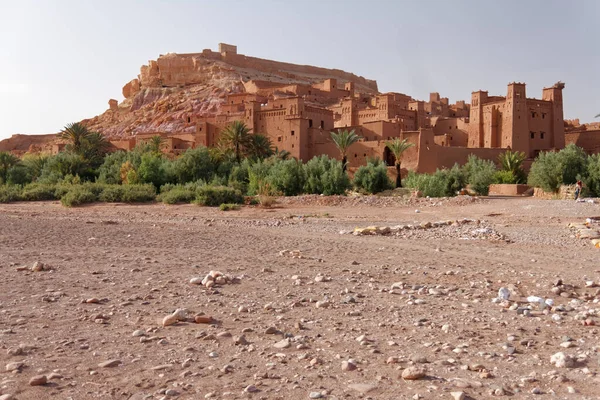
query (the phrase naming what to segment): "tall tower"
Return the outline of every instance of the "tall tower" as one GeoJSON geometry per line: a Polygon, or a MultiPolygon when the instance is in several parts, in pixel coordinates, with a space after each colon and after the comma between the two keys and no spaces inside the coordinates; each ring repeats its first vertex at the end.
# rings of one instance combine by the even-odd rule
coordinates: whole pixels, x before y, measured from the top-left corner
{"type": "Polygon", "coordinates": [[[488,97],[488,92],[480,90],[472,93],[469,123],[469,135],[467,147],[479,148],[484,146],[483,137],[483,105],[486,101],[488,97]]]}
{"type": "Polygon", "coordinates": [[[504,132],[509,136],[507,145],[514,151],[520,151],[525,153],[527,157],[531,157],[530,150],[530,138],[527,114],[526,84],[514,82],[508,85],[505,108],[506,108],[506,121],[502,126],[508,130],[504,132]]]}
{"type": "Polygon", "coordinates": [[[552,133],[551,137],[552,139],[551,146],[556,149],[561,149],[565,147],[564,122],[562,90],[566,87],[564,83],[559,81],[551,87],[543,89],[543,93],[542,100],[548,101],[552,101],[552,133]]]}

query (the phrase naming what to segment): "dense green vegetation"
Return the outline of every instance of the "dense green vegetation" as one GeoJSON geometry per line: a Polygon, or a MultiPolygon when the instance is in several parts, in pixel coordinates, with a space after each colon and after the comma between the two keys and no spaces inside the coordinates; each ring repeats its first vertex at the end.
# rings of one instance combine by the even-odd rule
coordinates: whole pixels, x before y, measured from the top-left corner
{"type": "MultiPolygon", "coordinates": [[[[145,202],[158,201],[166,204],[189,203],[233,209],[235,204],[249,203],[270,204],[273,196],[292,196],[304,194],[342,195],[353,189],[366,194],[374,194],[402,186],[399,173],[402,153],[412,145],[404,141],[396,140],[385,143],[396,159],[396,184],[389,179],[387,166],[379,159],[370,160],[356,170],[352,182],[345,170],[345,154],[358,138],[354,132],[343,131],[331,134],[343,158],[341,162],[323,155],[304,163],[273,147],[266,136],[249,133],[244,125],[240,123],[231,125],[223,134],[219,146],[212,148],[200,147],[188,150],[176,158],[170,158],[162,153],[163,139],[158,135],[129,152],[120,151],[107,154],[107,144],[101,135],[89,131],[80,124],[67,125],[61,135],[68,143],[64,152],[54,155],[28,155],[21,159],[5,152],[0,152],[0,202],[47,200],[60,200],[63,205],[70,207],[93,202],[145,202]],[[252,201],[245,196],[256,196],[252,201]]],[[[453,196],[467,186],[478,195],[488,195],[490,183],[528,183],[548,191],[556,191],[563,184],[572,184],[580,179],[585,183],[588,194],[600,196],[600,155],[588,156],[578,147],[571,145],[558,152],[541,153],[532,166],[528,178],[522,169],[525,154],[508,151],[500,155],[497,164],[471,155],[465,165],[439,170],[432,174],[409,173],[404,182],[406,187],[421,191],[423,195],[432,197],[453,196]]]]}

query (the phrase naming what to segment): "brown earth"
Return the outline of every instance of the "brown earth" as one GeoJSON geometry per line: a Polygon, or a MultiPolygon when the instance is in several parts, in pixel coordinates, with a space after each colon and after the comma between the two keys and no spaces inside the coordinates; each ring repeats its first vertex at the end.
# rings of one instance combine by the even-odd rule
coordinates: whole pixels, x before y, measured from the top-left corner
{"type": "Polygon", "coordinates": [[[56,202],[0,205],[0,398],[31,399],[144,399],[174,398],[337,399],[407,399],[460,398],[459,392],[476,399],[507,395],[516,398],[598,398],[598,327],[583,325],[600,322],[596,317],[598,289],[586,286],[586,280],[598,282],[600,250],[574,236],[565,225],[600,214],[596,204],[517,198],[418,200],[305,197],[282,200],[273,210],[250,207],[228,212],[188,205],[96,205],[68,210],[56,202]],[[465,218],[481,220],[461,225],[408,231],[400,236],[356,236],[339,232],[359,226],[411,224],[465,218]],[[177,309],[187,309],[189,317],[202,313],[215,319],[212,324],[184,321],[162,328],[161,320],[177,309]],[[188,283],[194,277],[202,278],[213,269],[238,278],[237,283],[205,287],[188,283]],[[524,299],[531,294],[554,300],[554,309],[542,311],[524,299]],[[568,369],[550,364],[551,355],[561,352],[574,357],[568,369]],[[509,303],[492,302],[501,286],[513,291],[509,303]],[[31,377],[45,375],[48,383],[30,387],[31,377]],[[424,369],[425,376],[414,381],[400,378],[420,375],[409,367],[424,369]],[[34,272],[28,269],[37,261],[52,269],[34,272]],[[285,250],[300,250],[301,258],[279,253],[285,250]],[[561,290],[552,288],[562,278],[561,290]],[[517,303],[521,310],[508,309],[517,303]]]}

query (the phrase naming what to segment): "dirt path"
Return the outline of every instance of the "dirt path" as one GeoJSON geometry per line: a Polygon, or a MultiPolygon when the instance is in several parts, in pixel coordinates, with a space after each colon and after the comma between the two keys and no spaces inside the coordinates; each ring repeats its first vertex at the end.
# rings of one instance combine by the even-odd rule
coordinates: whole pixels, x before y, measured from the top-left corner
{"type": "Polygon", "coordinates": [[[582,322],[596,323],[598,288],[585,287],[586,280],[600,283],[600,250],[572,236],[566,224],[600,214],[599,205],[530,199],[426,200],[409,204],[363,204],[315,205],[319,198],[288,199],[272,210],[248,207],[230,212],[192,206],[132,205],[98,205],[68,210],[55,203],[27,203],[0,206],[0,392],[18,399],[63,398],[81,399],[240,398],[273,399],[356,399],[453,398],[450,392],[462,392],[475,399],[514,394],[516,398],[598,398],[598,328],[582,322]],[[415,224],[467,218],[480,221],[463,225],[408,231],[400,236],[357,236],[339,233],[356,227],[415,224]],[[213,325],[184,322],[162,328],[161,320],[177,309],[186,309],[191,317],[201,312],[217,320],[213,325]],[[191,278],[203,276],[215,269],[240,280],[210,289],[188,283],[191,278]],[[543,311],[525,301],[530,294],[554,300],[554,308],[543,311]],[[567,369],[550,364],[551,355],[561,352],[574,358],[567,369]],[[426,377],[412,381],[399,378],[410,367],[423,369],[426,377]],[[510,304],[492,302],[501,286],[512,290],[510,304]],[[49,271],[33,272],[19,268],[38,261],[53,268],[49,271]],[[50,378],[46,385],[30,386],[28,381],[38,374],[50,378]],[[303,259],[279,254],[285,250],[300,250],[303,259]],[[98,366],[108,360],[117,360],[111,368],[98,366]],[[552,289],[559,278],[564,286],[552,289]],[[81,303],[94,297],[98,303],[81,303]]]}

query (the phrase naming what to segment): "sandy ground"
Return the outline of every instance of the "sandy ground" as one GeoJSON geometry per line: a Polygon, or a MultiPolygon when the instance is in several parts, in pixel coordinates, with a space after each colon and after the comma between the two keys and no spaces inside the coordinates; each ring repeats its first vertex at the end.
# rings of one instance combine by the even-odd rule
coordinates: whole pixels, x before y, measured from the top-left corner
{"type": "Polygon", "coordinates": [[[486,398],[509,396],[516,398],[600,398],[598,322],[600,292],[585,281],[600,283],[600,252],[586,240],[576,239],[566,225],[600,215],[599,204],[517,198],[422,200],[413,203],[341,200],[331,207],[323,197],[285,199],[274,209],[250,207],[228,212],[188,205],[95,205],[68,210],[53,202],[0,205],[0,399],[197,399],[201,398],[308,399],[421,399],[486,398]],[[412,224],[466,218],[480,220],[469,224],[408,231],[395,236],[359,236],[339,233],[357,227],[412,224]],[[233,283],[207,288],[189,283],[194,276],[202,278],[213,269],[238,279],[233,283]],[[163,328],[161,320],[178,309],[185,309],[190,318],[163,328]],[[525,300],[530,294],[553,300],[554,305],[543,310],[525,300]],[[493,302],[502,286],[512,293],[508,302],[493,302]],[[551,365],[552,354],[563,352],[568,365],[551,365]],[[195,314],[213,317],[212,324],[193,323],[195,314]],[[30,378],[45,374],[48,383],[32,387],[30,378]],[[37,261],[52,269],[36,272],[27,269],[37,261]],[[415,370],[425,376],[415,380],[402,379],[415,370]],[[285,250],[299,250],[302,258],[279,254],[285,250]]]}

